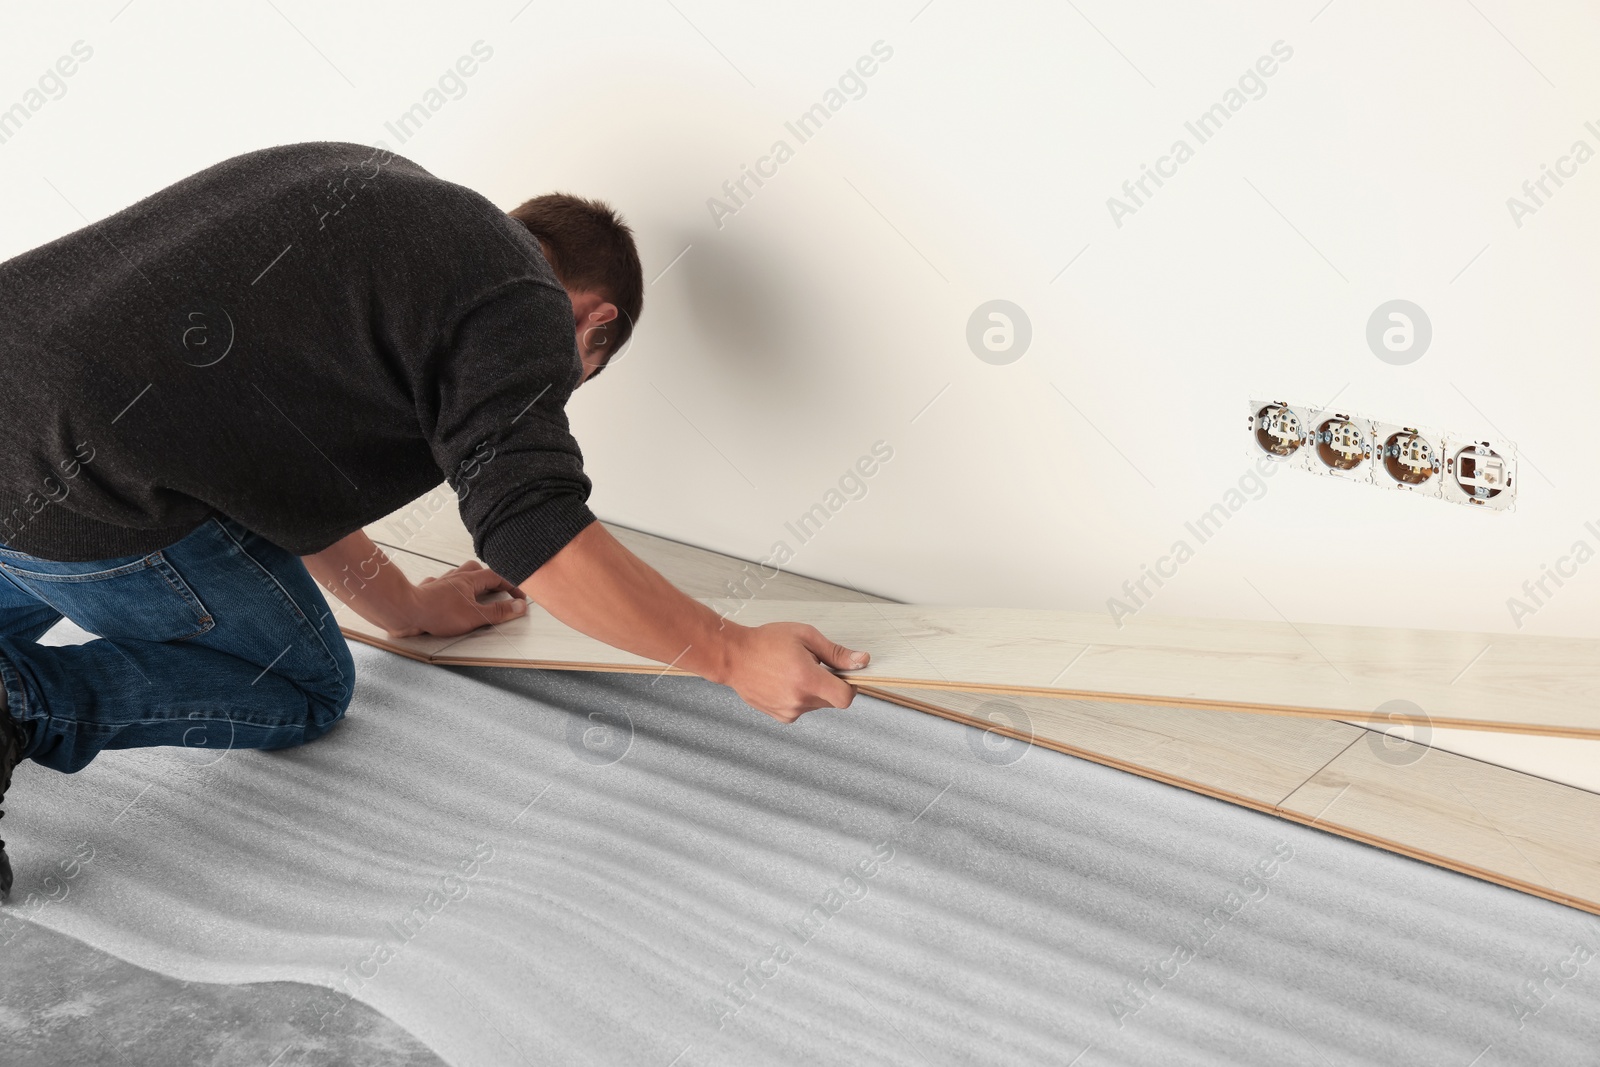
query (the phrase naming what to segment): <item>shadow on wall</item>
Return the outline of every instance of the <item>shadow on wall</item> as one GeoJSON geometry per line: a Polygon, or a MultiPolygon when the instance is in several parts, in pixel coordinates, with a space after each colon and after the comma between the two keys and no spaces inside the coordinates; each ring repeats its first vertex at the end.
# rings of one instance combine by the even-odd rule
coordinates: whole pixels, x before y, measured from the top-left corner
{"type": "Polygon", "coordinates": [[[705,243],[684,259],[686,300],[693,336],[703,340],[708,357],[728,376],[730,390],[749,396],[747,389],[795,398],[816,387],[815,360],[805,358],[812,342],[807,336],[819,316],[805,314],[804,280],[786,272],[781,257],[758,254],[733,242],[705,243]]]}

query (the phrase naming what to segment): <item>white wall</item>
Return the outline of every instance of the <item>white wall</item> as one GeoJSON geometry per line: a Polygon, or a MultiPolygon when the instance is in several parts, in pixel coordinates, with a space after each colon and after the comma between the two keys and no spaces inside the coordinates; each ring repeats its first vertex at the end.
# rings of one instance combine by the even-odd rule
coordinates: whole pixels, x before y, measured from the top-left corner
{"type": "MultiPolygon", "coordinates": [[[[796,570],[909,601],[1100,609],[1245,473],[1244,400],[1259,393],[1338,402],[1366,414],[1515,439],[1523,457],[1519,510],[1503,515],[1280,472],[1150,600],[1149,612],[1514,631],[1507,600],[1581,538],[1600,550],[1593,429],[1600,162],[1589,163],[1519,228],[1505,201],[1582,138],[1598,151],[1600,14],[1576,2],[1309,0],[1304,3],[813,2],[758,6],[729,0],[327,5],[288,0],[242,5],[113,1],[6,13],[0,40],[0,106],[9,105],[79,39],[94,55],[0,150],[1,257],[18,253],[231,153],[308,138],[379,142],[506,205],[556,187],[612,199],[640,233],[649,286],[643,325],[621,364],[577,396],[571,409],[606,518],[756,559],[786,541],[796,570]],[[1434,324],[1432,349],[1407,367],[1378,361],[1363,338],[1370,311],[1397,296],[1420,303],[1434,324]],[[1018,303],[1032,320],[1032,347],[1009,366],[980,362],[964,339],[969,314],[995,297],[1018,303]],[[404,145],[384,129],[479,39],[494,51],[468,85],[404,145]],[[1183,128],[1281,40],[1293,53],[1212,140],[1201,145],[1183,128]],[[785,529],[880,440],[894,455],[809,544],[785,529]],[[880,40],[894,53],[808,143],[784,129],[880,40]],[[1183,136],[1196,152],[1138,212],[1114,223],[1106,200],[1183,136]],[[737,213],[716,221],[706,202],[783,138],[795,152],[737,213]]],[[[1600,636],[1600,563],[1590,563],[1524,622],[1521,632],[1600,636]]]]}

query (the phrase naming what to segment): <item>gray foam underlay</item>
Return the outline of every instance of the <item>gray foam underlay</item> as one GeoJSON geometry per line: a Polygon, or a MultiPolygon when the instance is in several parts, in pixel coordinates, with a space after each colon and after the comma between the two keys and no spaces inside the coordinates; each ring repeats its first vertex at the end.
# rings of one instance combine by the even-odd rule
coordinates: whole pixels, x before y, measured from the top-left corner
{"type": "Polygon", "coordinates": [[[71,896],[35,919],[131,960],[189,980],[335,982],[384,943],[394,952],[355,992],[455,1064],[1115,1064],[1561,1064],[1593,1061],[1600,1039],[1599,964],[1570,962],[1600,948],[1600,923],[1571,909],[1067,756],[988,740],[971,728],[866,698],[785,727],[749,711],[728,691],[693,679],[492,669],[440,669],[357,648],[360,683],[347,723],[316,744],[280,753],[110,752],[77,777],[24,767],[6,823],[23,863],[66,854],[84,837],[98,843],[71,896]],[[470,851],[494,851],[453,899],[408,933],[405,919],[470,851]]]}

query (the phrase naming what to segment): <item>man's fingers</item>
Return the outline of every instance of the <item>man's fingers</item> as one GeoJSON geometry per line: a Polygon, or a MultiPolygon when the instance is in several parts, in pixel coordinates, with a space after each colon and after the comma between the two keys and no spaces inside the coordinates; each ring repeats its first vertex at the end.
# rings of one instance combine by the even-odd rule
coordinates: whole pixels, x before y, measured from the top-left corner
{"type": "Polygon", "coordinates": [[[518,586],[511,583],[499,575],[494,573],[496,583],[493,590],[506,592],[515,599],[526,600],[528,595],[518,586]]]}
{"type": "Polygon", "coordinates": [[[816,696],[824,702],[824,706],[835,708],[848,708],[857,694],[855,687],[834,675],[825,673],[817,686],[816,696]]]}
{"type": "Polygon", "coordinates": [[[485,569],[475,560],[468,560],[449,569],[441,577],[448,579],[474,580],[478,574],[484,573],[485,569]]]}
{"type": "Polygon", "coordinates": [[[465,576],[470,583],[474,591],[479,594],[495,590],[504,586],[504,580],[495,572],[481,568],[466,572],[465,576]]]}
{"type": "Polygon", "coordinates": [[[505,592],[516,599],[525,600],[528,595],[518,587],[512,584],[497,573],[481,567],[464,575],[471,583],[476,595],[481,595],[492,592],[505,592]]]}
{"type": "Polygon", "coordinates": [[[859,669],[866,666],[870,661],[870,653],[850,649],[837,643],[834,647],[839,658],[834,664],[837,669],[844,670],[859,669]]]}
{"type": "Polygon", "coordinates": [[[499,591],[509,591],[507,584],[497,573],[486,569],[480,568],[461,572],[456,575],[457,587],[464,595],[474,599],[489,593],[499,591]]]}
{"type": "Polygon", "coordinates": [[[806,626],[800,632],[801,641],[825,665],[835,670],[849,670],[863,668],[871,658],[867,653],[855,651],[835,642],[830,641],[814,627],[806,626]]]}
{"type": "Polygon", "coordinates": [[[824,670],[812,695],[806,698],[803,706],[790,710],[766,712],[785,724],[792,724],[804,714],[825,707],[840,709],[849,707],[857,694],[856,688],[824,670]]]}
{"type": "Polygon", "coordinates": [[[526,604],[524,600],[508,599],[478,605],[479,609],[488,624],[504,622],[522,616],[526,610],[526,604]]]}

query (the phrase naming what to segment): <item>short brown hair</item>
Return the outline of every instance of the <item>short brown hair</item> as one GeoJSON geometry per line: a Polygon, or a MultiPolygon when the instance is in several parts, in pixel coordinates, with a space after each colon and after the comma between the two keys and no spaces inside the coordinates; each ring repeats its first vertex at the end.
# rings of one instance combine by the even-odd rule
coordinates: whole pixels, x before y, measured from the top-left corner
{"type": "Polygon", "coordinates": [[[509,213],[544,244],[552,268],[565,288],[600,292],[619,309],[619,317],[603,327],[608,353],[606,363],[627,342],[642,311],[643,289],[642,267],[630,227],[607,203],[555,192],[528,200],[509,213]]]}

